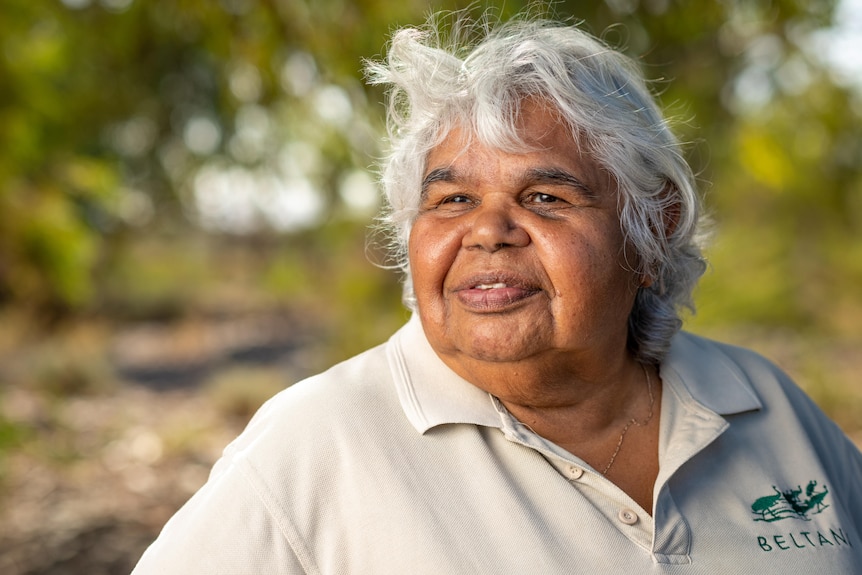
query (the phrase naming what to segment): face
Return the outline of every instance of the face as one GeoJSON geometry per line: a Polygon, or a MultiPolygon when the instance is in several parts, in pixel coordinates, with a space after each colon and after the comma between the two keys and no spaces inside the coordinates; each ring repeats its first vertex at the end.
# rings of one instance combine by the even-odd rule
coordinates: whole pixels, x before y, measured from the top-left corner
{"type": "Polygon", "coordinates": [[[627,251],[617,212],[617,194],[610,177],[576,146],[568,130],[553,112],[536,104],[525,103],[518,122],[530,153],[511,153],[484,146],[475,140],[465,147],[463,133],[456,128],[427,158],[420,209],[409,238],[409,258],[418,311],[430,344],[449,366],[469,380],[484,367],[539,362],[546,366],[594,362],[626,353],[627,321],[640,280],[631,247],[627,251]]]}

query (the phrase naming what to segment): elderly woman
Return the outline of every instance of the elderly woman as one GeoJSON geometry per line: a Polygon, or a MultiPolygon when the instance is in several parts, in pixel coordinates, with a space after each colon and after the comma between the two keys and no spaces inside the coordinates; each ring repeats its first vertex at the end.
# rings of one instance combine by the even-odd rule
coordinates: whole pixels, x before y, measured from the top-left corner
{"type": "Polygon", "coordinates": [[[704,267],[697,239],[698,207],[690,170],[638,71],[627,59],[574,27],[520,20],[497,28],[469,50],[440,47],[435,30],[404,29],[394,36],[387,63],[369,64],[371,81],[390,85],[391,151],[382,170],[394,243],[405,273],[405,298],[415,314],[388,342],[280,393],[265,405],[212,471],[209,481],[168,524],[141,561],[135,573],[399,573],[858,573],[862,562],[862,455],[783,373],[753,353],[681,333],[679,315],[704,267]]]}

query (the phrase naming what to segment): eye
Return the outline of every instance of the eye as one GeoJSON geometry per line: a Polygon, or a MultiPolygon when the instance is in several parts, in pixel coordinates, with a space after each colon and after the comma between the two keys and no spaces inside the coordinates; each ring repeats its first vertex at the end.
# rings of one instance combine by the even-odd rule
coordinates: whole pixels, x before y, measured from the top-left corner
{"type": "Polygon", "coordinates": [[[424,212],[433,211],[445,213],[459,213],[465,210],[469,210],[474,205],[476,200],[470,194],[457,192],[449,193],[442,189],[436,189],[436,185],[427,195],[420,207],[420,212],[424,212]]]}
{"type": "Polygon", "coordinates": [[[453,195],[445,198],[440,202],[441,204],[454,203],[462,204],[464,203],[468,203],[472,200],[468,196],[461,194],[453,195]]]}
{"type": "Polygon", "coordinates": [[[538,192],[539,193],[534,193],[527,197],[527,203],[532,204],[549,204],[558,203],[563,201],[558,197],[550,194],[538,192]]]}

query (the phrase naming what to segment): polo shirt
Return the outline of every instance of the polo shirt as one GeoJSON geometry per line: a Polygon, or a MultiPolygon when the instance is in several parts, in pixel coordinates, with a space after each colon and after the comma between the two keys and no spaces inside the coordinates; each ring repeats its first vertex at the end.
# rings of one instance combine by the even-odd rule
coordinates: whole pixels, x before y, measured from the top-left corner
{"type": "Polygon", "coordinates": [[[458,376],[436,357],[416,316],[384,344],[288,388],[266,403],[215,465],[208,481],[171,520],[142,558],[133,574],[454,574],[660,573],[665,574],[781,573],[862,574],[862,455],[843,433],[780,370],[753,352],[717,343],[684,332],[677,335],[660,370],[663,386],[660,426],[659,473],[654,492],[654,517],[583,460],[538,436],[514,419],[496,399],[458,376]]]}

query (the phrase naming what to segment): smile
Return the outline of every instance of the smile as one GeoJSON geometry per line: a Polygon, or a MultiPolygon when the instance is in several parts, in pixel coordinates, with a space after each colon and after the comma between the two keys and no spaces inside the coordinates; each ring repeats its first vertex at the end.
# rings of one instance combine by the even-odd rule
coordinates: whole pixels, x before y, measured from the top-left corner
{"type": "Polygon", "coordinates": [[[501,278],[497,273],[497,277],[475,278],[464,282],[453,291],[459,302],[470,310],[481,312],[493,312],[506,311],[521,302],[541,292],[539,288],[523,278],[519,277],[511,277],[501,278]]]}

